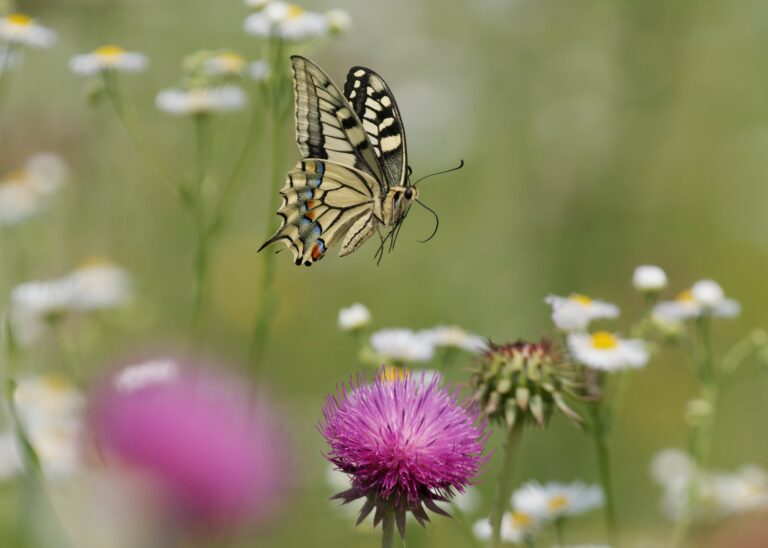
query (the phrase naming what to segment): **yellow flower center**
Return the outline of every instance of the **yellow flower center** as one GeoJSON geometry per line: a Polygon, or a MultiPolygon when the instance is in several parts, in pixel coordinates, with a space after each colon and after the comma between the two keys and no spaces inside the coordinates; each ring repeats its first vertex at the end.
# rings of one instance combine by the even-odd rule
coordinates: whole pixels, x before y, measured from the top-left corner
{"type": "Polygon", "coordinates": [[[595,333],[591,335],[591,340],[593,348],[599,349],[603,350],[616,348],[618,345],[618,339],[612,334],[608,332],[604,331],[600,331],[595,333]]]}
{"type": "Polygon", "coordinates": [[[293,19],[298,17],[304,13],[304,11],[301,7],[294,4],[289,4],[288,7],[288,17],[289,19],[293,19]]]}
{"type": "Polygon", "coordinates": [[[41,381],[46,388],[52,391],[59,392],[67,392],[72,390],[72,384],[66,377],[55,374],[49,374],[41,378],[41,381]]]}
{"type": "Polygon", "coordinates": [[[226,69],[231,72],[237,72],[241,71],[244,65],[244,59],[239,55],[233,52],[226,52],[219,55],[219,59],[226,69]]]}
{"type": "Polygon", "coordinates": [[[18,169],[7,174],[2,184],[20,184],[25,182],[27,178],[27,172],[22,169],[18,169]]]}
{"type": "Polygon", "coordinates": [[[683,291],[677,295],[676,300],[680,302],[692,302],[695,300],[691,290],[685,290],[683,291]]]}
{"type": "Polygon", "coordinates": [[[403,380],[407,378],[410,374],[407,370],[401,367],[387,366],[386,365],[383,376],[383,379],[389,382],[394,382],[398,380],[403,380]]]}
{"type": "Polygon", "coordinates": [[[509,514],[507,514],[507,518],[511,523],[512,528],[519,528],[524,529],[528,527],[532,524],[532,520],[530,516],[523,512],[516,511],[509,514]]]}
{"type": "Polygon", "coordinates": [[[113,263],[107,257],[101,256],[91,256],[82,261],[79,266],[80,268],[84,268],[104,266],[110,265],[113,263]]]}
{"type": "Polygon", "coordinates": [[[95,55],[99,57],[113,59],[121,56],[126,53],[124,49],[118,46],[114,45],[105,45],[95,50],[95,55]]]}
{"type": "Polygon", "coordinates": [[[593,301],[590,297],[582,294],[573,293],[569,297],[570,300],[585,306],[591,305],[593,301]]]}
{"type": "Polygon", "coordinates": [[[554,512],[562,509],[568,506],[568,500],[565,496],[561,495],[556,495],[549,500],[548,504],[549,510],[554,512]]]}
{"type": "Polygon", "coordinates": [[[17,13],[6,16],[6,21],[13,25],[26,27],[32,24],[32,18],[26,15],[17,13]]]}

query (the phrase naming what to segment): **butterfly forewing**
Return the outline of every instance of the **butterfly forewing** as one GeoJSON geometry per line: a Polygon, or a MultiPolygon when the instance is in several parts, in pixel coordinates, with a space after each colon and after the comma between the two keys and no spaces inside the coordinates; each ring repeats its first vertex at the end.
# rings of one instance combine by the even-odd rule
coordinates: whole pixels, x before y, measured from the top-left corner
{"type": "Polygon", "coordinates": [[[337,163],[351,166],[381,179],[382,175],[375,153],[357,116],[336,86],[322,69],[307,59],[299,56],[293,56],[291,60],[294,74],[296,141],[304,158],[328,159],[337,163]]]}
{"type": "Polygon", "coordinates": [[[377,157],[385,177],[387,186],[405,185],[407,163],[405,134],[401,116],[394,97],[386,83],[379,75],[367,68],[358,66],[349,70],[344,88],[344,94],[360,120],[377,157]]]}

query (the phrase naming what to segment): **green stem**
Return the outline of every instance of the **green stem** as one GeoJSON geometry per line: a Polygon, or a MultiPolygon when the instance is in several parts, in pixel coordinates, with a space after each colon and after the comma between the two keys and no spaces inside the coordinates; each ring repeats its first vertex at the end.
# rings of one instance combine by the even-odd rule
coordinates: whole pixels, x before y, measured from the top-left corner
{"type": "Polygon", "coordinates": [[[555,527],[558,545],[558,548],[565,548],[566,544],[565,545],[564,525],[565,519],[562,517],[556,519],[554,523],[555,527]]]}
{"type": "MultiPolygon", "coordinates": [[[[272,321],[277,305],[277,296],[274,291],[275,253],[267,252],[262,263],[262,271],[259,295],[260,300],[252,332],[249,354],[249,362],[252,368],[258,367],[262,360],[268,339],[272,321]]],[[[271,107],[271,137],[273,149],[272,165],[267,215],[267,219],[271,217],[274,210],[282,178],[282,131],[283,113],[280,91],[283,87],[284,78],[280,53],[282,49],[281,42],[277,40],[275,46],[275,60],[273,64],[273,78],[270,95],[271,107]]]]}
{"type": "Polygon", "coordinates": [[[206,225],[205,204],[205,185],[210,163],[210,121],[206,115],[197,115],[195,119],[195,126],[197,149],[197,184],[192,193],[197,232],[197,248],[195,258],[195,290],[192,317],[192,333],[198,343],[202,338],[205,325],[203,319],[206,302],[210,234],[206,225]]]}
{"type": "Polygon", "coordinates": [[[502,545],[501,532],[501,528],[503,517],[509,506],[509,499],[511,495],[512,479],[523,427],[522,419],[515,422],[513,426],[507,429],[507,434],[502,452],[503,456],[502,466],[499,474],[494,503],[491,516],[492,536],[492,547],[497,548],[502,545]]]}
{"type": "Polygon", "coordinates": [[[612,482],[607,435],[602,415],[602,407],[599,402],[595,402],[588,405],[592,421],[592,432],[597,456],[600,482],[604,492],[606,502],[604,508],[606,525],[610,546],[618,546],[618,532],[615,505],[615,500],[612,482]]]}
{"type": "Polygon", "coordinates": [[[394,514],[392,511],[388,511],[383,515],[382,526],[382,542],[381,544],[382,548],[392,548],[394,544],[395,523],[394,514]]]}

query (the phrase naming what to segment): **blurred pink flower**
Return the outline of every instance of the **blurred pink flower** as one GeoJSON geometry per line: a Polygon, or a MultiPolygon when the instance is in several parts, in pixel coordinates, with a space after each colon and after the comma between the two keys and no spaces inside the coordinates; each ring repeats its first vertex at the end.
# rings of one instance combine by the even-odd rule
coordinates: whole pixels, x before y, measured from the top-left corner
{"type": "Polygon", "coordinates": [[[93,395],[91,415],[98,447],[108,464],[117,463],[134,467],[148,474],[169,497],[183,517],[209,525],[248,521],[262,521],[273,513],[287,487],[290,456],[273,414],[261,397],[249,390],[247,380],[201,364],[170,357],[159,357],[131,364],[118,370],[93,395]]]}

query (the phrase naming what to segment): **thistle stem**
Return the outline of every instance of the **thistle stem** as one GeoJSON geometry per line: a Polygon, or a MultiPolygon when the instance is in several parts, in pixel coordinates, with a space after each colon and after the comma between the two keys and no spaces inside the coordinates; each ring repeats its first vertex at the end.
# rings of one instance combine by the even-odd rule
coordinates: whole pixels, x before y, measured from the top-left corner
{"type": "Polygon", "coordinates": [[[518,420],[512,427],[507,429],[507,435],[503,449],[503,460],[501,469],[499,474],[494,503],[491,516],[492,536],[492,547],[498,548],[502,545],[501,534],[501,527],[504,514],[509,505],[509,499],[511,494],[512,480],[514,469],[523,428],[522,420],[518,420]]]}
{"type": "Polygon", "coordinates": [[[383,515],[382,526],[382,542],[381,544],[382,548],[392,548],[394,545],[395,519],[392,511],[388,511],[383,515]]]}
{"type": "Polygon", "coordinates": [[[607,434],[603,420],[602,413],[602,407],[599,401],[588,405],[590,414],[592,419],[592,432],[597,456],[600,481],[602,487],[605,495],[605,504],[604,508],[606,525],[610,546],[618,546],[618,533],[615,506],[615,500],[612,482],[607,434]]]}

